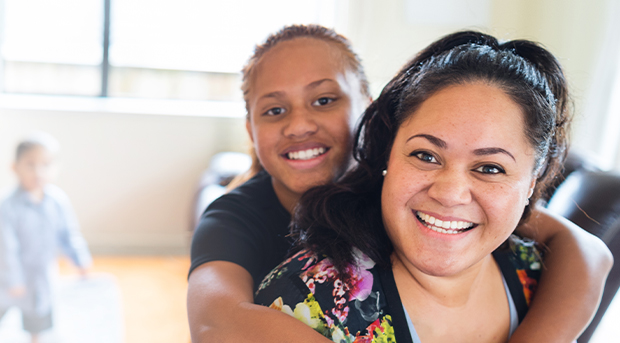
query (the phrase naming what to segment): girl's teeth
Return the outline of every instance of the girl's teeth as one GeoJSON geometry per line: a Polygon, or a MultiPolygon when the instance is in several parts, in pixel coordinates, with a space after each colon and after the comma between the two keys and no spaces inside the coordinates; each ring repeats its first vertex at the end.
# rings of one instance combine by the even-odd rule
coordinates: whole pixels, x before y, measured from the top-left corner
{"type": "Polygon", "coordinates": [[[326,150],[325,148],[321,147],[322,148],[318,148],[289,152],[287,155],[288,158],[292,160],[307,160],[322,155],[326,150]]]}
{"type": "Polygon", "coordinates": [[[443,221],[435,218],[427,214],[419,212],[416,212],[417,215],[423,222],[428,228],[434,231],[446,234],[455,234],[460,233],[465,231],[463,229],[473,228],[474,224],[470,222],[456,221],[443,221]]]}

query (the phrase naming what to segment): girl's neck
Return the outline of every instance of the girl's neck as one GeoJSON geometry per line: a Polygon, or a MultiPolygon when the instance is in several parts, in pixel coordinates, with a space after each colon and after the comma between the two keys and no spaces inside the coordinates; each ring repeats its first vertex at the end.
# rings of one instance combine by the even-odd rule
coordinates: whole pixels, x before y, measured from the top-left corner
{"type": "Polygon", "coordinates": [[[292,214],[296,205],[301,197],[301,194],[293,192],[289,189],[284,186],[280,182],[276,182],[272,176],[272,185],[275,193],[279,201],[282,205],[288,212],[292,214]]]}

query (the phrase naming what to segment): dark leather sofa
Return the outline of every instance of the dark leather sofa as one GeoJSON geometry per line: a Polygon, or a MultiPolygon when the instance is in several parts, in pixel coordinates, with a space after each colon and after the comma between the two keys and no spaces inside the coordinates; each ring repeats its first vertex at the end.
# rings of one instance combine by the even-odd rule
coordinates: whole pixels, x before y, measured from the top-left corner
{"type": "Polygon", "coordinates": [[[616,172],[601,171],[596,164],[576,153],[570,153],[565,164],[565,169],[556,186],[557,188],[551,190],[547,208],[553,212],[563,216],[587,231],[597,236],[609,247],[616,261],[607,279],[600,306],[591,323],[578,340],[578,343],[587,343],[597,327],[620,286],[620,216],[620,173],[616,172]]]}

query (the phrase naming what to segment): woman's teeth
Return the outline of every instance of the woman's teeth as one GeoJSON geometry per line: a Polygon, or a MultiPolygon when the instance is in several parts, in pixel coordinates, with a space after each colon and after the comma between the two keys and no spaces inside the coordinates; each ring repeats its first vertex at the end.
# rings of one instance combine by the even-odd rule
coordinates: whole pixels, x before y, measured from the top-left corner
{"type": "Polygon", "coordinates": [[[470,222],[458,221],[443,221],[422,212],[416,211],[417,216],[427,228],[440,233],[449,234],[456,234],[464,232],[468,229],[472,228],[475,224],[470,222]]]}
{"type": "Polygon", "coordinates": [[[287,155],[288,159],[295,160],[306,160],[314,158],[321,155],[325,153],[326,149],[327,148],[319,147],[321,148],[317,148],[297,151],[287,153],[287,155]]]}

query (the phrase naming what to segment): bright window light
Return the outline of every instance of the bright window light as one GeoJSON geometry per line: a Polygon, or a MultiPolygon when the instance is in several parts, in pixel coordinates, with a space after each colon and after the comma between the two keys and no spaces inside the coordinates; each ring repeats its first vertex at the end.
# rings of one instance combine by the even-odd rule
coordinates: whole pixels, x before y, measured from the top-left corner
{"type": "Polygon", "coordinates": [[[112,2],[110,61],[113,66],[154,68],[226,73],[238,73],[252,51],[255,44],[264,40],[267,35],[287,24],[300,23],[318,23],[333,28],[335,13],[335,0],[319,1],[265,0],[260,1],[250,0],[205,1],[197,0],[156,1],[150,0],[123,0],[112,2]]]}
{"type": "Polygon", "coordinates": [[[316,23],[329,27],[335,27],[338,0],[225,0],[0,0],[4,2],[4,13],[0,13],[0,33],[4,33],[0,43],[1,71],[0,88],[7,93],[48,94],[125,97],[134,98],[241,101],[240,82],[240,71],[252,52],[254,46],[265,39],[267,35],[287,25],[316,23]],[[104,60],[104,41],[105,5],[110,2],[109,65],[104,60]]]}

